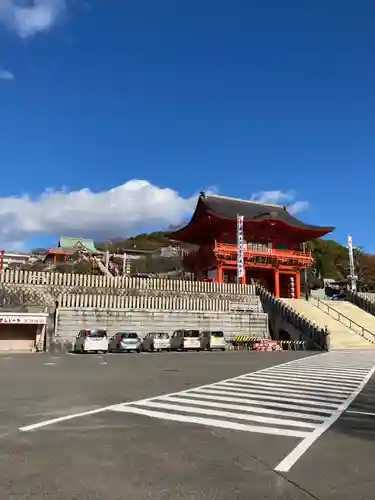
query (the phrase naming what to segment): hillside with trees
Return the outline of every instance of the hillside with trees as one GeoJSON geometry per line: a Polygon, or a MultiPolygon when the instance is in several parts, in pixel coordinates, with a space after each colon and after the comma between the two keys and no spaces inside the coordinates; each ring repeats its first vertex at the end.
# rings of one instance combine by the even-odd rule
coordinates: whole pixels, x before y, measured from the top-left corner
{"type": "Polygon", "coordinates": [[[122,253],[128,249],[135,248],[141,250],[153,250],[170,245],[170,242],[167,237],[168,232],[156,231],[158,232],[146,233],[142,233],[125,239],[117,238],[112,238],[104,242],[95,242],[96,247],[100,250],[105,250],[107,249],[113,253],[122,253]]]}
{"type": "MultiPolygon", "coordinates": [[[[308,277],[309,285],[313,287],[321,287],[324,279],[345,280],[349,274],[349,270],[348,249],[344,246],[333,240],[323,239],[319,239],[311,241],[307,244],[307,248],[311,250],[314,258],[314,266],[308,270],[308,277]]],[[[145,233],[126,239],[111,240],[111,247],[109,249],[120,253],[130,248],[136,248],[140,250],[155,250],[161,247],[169,245],[170,243],[167,237],[168,233],[159,231],[147,234],[145,233]]],[[[375,290],[375,255],[369,254],[358,248],[354,250],[357,273],[363,287],[369,290],[375,290]]],[[[138,272],[150,272],[150,267],[146,263],[142,266],[146,269],[138,272]]],[[[106,245],[98,242],[97,246],[104,249],[106,245]]],[[[179,267],[175,261],[173,265],[174,270],[179,267]]],[[[165,272],[165,265],[162,270],[165,272]]],[[[156,263],[154,261],[152,268],[156,263]]]]}
{"type": "MultiPolygon", "coordinates": [[[[349,262],[348,249],[340,244],[333,240],[319,239],[309,242],[307,246],[312,252],[314,259],[314,266],[308,270],[308,279],[310,286],[321,286],[323,279],[345,280],[349,274],[349,262]]],[[[375,255],[366,253],[360,247],[353,250],[356,270],[362,288],[369,291],[375,290],[375,255]]]]}

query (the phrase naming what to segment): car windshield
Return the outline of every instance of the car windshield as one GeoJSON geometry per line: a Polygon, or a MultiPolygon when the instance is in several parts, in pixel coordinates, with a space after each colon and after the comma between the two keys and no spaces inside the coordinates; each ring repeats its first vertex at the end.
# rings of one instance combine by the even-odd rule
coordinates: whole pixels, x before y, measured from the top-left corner
{"type": "Polygon", "coordinates": [[[211,335],[214,337],[215,337],[219,338],[224,337],[224,333],[221,331],[214,331],[210,333],[212,334],[211,335]]]}
{"type": "Polygon", "coordinates": [[[189,330],[184,332],[184,336],[188,338],[195,338],[199,337],[199,331],[197,330],[189,330]]]}
{"type": "Polygon", "coordinates": [[[105,330],[92,330],[87,332],[87,336],[91,338],[104,338],[108,335],[107,334],[105,330]]]}
{"type": "Polygon", "coordinates": [[[136,333],[122,333],[122,338],[129,339],[136,339],[138,338],[138,334],[136,333]]]}
{"type": "Polygon", "coordinates": [[[159,339],[169,339],[169,334],[167,333],[155,333],[154,336],[154,338],[159,339]]]}

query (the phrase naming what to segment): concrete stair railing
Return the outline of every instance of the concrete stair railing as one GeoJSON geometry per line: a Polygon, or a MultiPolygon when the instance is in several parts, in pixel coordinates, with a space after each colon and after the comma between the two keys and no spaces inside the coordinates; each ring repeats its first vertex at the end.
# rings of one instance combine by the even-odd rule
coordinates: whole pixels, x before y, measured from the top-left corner
{"type": "Polygon", "coordinates": [[[315,323],[305,316],[299,313],[286,303],[276,297],[259,284],[256,284],[256,290],[262,304],[264,312],[268,313],[269,317],[275,316],[279,316],[297,329],[306,340],[311,347],[320,350],[329,350],[330,344],[330,340],[324,328],[315,323]]]}
{"type": "Polygon", "coordinates": [[[375,293],[363,293],[365,292],[354,293],[349,290],[346,294],[346,300],[350,302],[358,307],[364,311],[374,316],[375,316],[375,293]]]}
{"type": "Polygon", "coordinates": [[[337,312],[335,318],[333,311],[331,311],[332,315],[328,314],[328,310],[322,302],[318,308],[319,301],[315,299],[311,299],[307,301],[303,299],[281,299],[297,312],[303,315],[316,324],[321,328],[325,329],[329,332],[330,342],[330,347],[333,349],[363,349],[374,348],[375,346],[370,340],[353,330],[347,325],[338,320],[337,312]]]}

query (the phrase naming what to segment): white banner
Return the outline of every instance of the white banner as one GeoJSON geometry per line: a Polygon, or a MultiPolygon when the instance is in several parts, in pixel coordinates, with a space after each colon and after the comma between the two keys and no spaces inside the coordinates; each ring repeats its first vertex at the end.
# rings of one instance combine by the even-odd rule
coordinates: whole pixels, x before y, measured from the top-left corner
{"type": "Polygon", "coordinates": [[[244,275],[244,242],[243,225],[244,217],[237,214],[237,277],[239,282],[244,275]]]}

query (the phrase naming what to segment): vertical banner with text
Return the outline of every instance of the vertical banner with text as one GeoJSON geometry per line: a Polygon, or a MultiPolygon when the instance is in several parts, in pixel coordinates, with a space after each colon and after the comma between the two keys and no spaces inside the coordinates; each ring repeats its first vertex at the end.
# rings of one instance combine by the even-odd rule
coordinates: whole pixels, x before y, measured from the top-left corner
{"type": "Polygon", "coordinates": [[[240,215],[237,215],[237,278],[238,282],[241,282],[244,275],[244,242],[243,225],[244,217],[240,215]]]}

